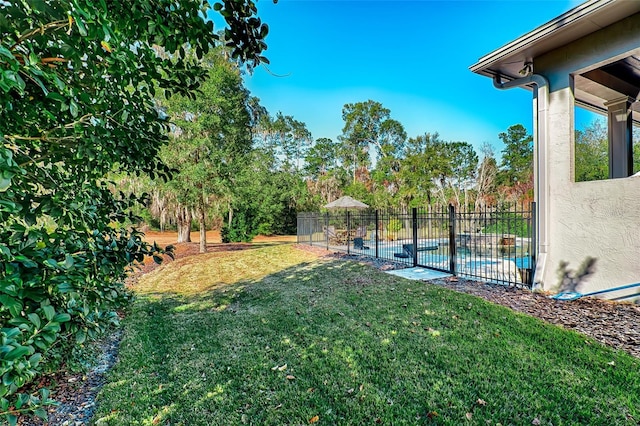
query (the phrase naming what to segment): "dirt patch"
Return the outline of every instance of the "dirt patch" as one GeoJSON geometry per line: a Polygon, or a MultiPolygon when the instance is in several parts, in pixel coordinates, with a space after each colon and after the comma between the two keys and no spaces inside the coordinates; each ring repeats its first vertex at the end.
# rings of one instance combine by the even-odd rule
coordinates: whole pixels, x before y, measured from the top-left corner
{"type": "MultiPolygon", "coordinates": [[[[156,231],[145,231],[145,239],[150,242],[156,241],[159,245],[164,246],[177,243],[177,233],[174,231],[166,231],[162,232],[156,231]]],[[[296,236],[265,236],[259,235],[254,238],[252,242],[257,243],[263,243],[268,242],[272,243],[277,242],[286,242],[291,243],[296,241],[296,236]]],[[[215,230],[213,231],[207,231],[206,236],[208,244],[220,244],[222,243],[220,231],[215,230]]],[[[193,243],[198,244],[199,240],[199,232],[192,232],[190,235],[193,243]]]]}
{"type": "MultiPolygon", "coordinates": [[[[254,244],[263,244],[294,243],[296,240],[296,236],[258,236],[253,239],[252,243],[221,243],[220,231],[207,231],[207,253],[233,251],[242,250],[254,247],[254,244]]],[[[199,232],[191,232],[191,238],[192,242],[184,243],[177,243],[177,232],[169,232],[147,231],[144,238],[149,242],[156,242],[159,246],[164,247],[170,245],[174,245],[174,255],[176,259],[200,254],[199,232]]],[[[149,272],[160,266],[149,257],[145,259],[144,264],[140,268],[136,270],[135,276],[149,272]]],[[[172,261],[170,257],[165,255],[163,258],[163,264],[172,261]]]]}

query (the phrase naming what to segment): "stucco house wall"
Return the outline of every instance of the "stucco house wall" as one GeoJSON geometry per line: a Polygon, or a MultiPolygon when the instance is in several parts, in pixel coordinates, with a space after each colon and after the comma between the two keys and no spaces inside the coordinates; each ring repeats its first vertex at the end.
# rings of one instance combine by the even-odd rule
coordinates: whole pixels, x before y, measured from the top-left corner
{"type": "MultiPolygon", "coordinates": [[[[560,261],[569,262],[569,269],[575,269],[588,257],[596,258],[596,273],[580,286],[581,293],[628,284],[640,281],[640,177],[633,177],[585,182],[574,182],[574,148],[575,144],[573,76],[633,54],[640,55],[640,14],[636,14],[582,38],[570,44],[533,59],[535,72],[546,77],[549,82],[549,98],[547,116],[547,187],[545,191],[548,202],[549,247],[547,259],[541,282],[545,290],[556,290],[559,283],[558,272],[560,261]]],[[[606,297],[616,297],[626,293],[613,293],[606,297]]],[[[635,293],[637,288],[626,292],[635,293]]]]}

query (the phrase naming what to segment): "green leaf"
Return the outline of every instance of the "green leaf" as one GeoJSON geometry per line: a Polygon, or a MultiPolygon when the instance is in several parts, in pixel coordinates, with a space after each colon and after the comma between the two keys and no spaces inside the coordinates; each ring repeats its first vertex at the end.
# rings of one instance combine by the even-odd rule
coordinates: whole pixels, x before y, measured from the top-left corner
{"type": "Polygon", "coordinates": [[[29,347],[23,346],[18,346],[4,356],[3,360],[6,361],[12,361],[25,355],[29,353],[29,347]]]}
{"type": "Polygon", "coordinates": [[[16,409],[19,409],[29,401],[29,395],[27,394],[20,393],[19,395],[18,393],[18,398],[16,399],[15,406],[16,409]]]}
{"type": "Polygon", "coordinates": [[[65,257],[65,261],[62,266],[63,266],[63,268],[67,270],[73,267],[74,263],[74,258],[70,254],[66,254],[65,257]]]}
{"type": "Polygon", "coordinates": [[[31,355],[31,356],[28,361],[29,361],[29,364],[33,367],[37,366],[40,362],[42,358],[42,354],[38,352],[31,355]]]}
{"type": "Polygon", "coordinates": [[[34,324],[37,329],[40,329],[41,327],[41,321],[39,317],[36,313],[29,313],[27,316],[30,321],[34,324]]]}
{"type": "Polygon", "coordinates": [[[42,407],[40,407],[34,410],[34,414],[39,418],[45,421],[49,418],[48,417],[47,411],[42,407]]]}
{"type": "Polygon", "coordinates": [[[52,321],[54,322],[61,323],[70,321],[71,317],[69,314],[65,313],[60,313],[55,315],[52,321]]]}
{"type": "Polygon", "coordinates": [[[5,192],[11,185],[11,179],[9,178],[0,177],[0,192],[5,192]]]}
{"type": "Polygon", "coordinates": [[[22,263],[25,268],[35,268],[38,266],[37,263],[26,257],[22,255],[14,256],[14,260],[18,262],[22,263]]]}
{"type": "Polygon", "coordinates": [[[58,268],[58,263],[56,260],[52,259],[47,259],[42,263],[46,266],[48,266],[52,268],[58,268]]]}
{"type": "Polygon", "coordinates": [[[71,100],[69,106],[70,114],[71,112],[72,117],[76,118],[78,115],[78,107],[77,103],[73,100],[71,100]]]}
{"type": "Polygon", "coordinates": [[[5,294],[1,294],[0,297],[0,303],[4,308],[8,309],[12,316],[16,317],[19,316],[22,310],[23,306],[20,300],[5,294]]]}
{"type": "Polygon", "coordinates": [[[55,313],[55,309],[51,306],[49,305],[47,305],[42,307],[43,312],[45,317],[48,321],[51,321],[54,317],[55,313]]]}
{"type": "Polygon", "coordinates": [[[0,46],[0,55],[10,60],[15,60],[14,56],[13,55],[10,50],[5,47],[1,45],[0,46]]]}
{"type": "Polygon", "coordinates": [[[84,24],[81,19],[77,19],[77,18],[74,20],[79,30],[80,34],[84,37],[85,37],[88,35],[87,30],[84,24]]]}
{"type": "Polygon", "coordinates": [[[16,327],[8,329],[6,328],[1,329],[3,333],[5,333],[7,338],[12,338],[17,336],[21,334],[20,330],[16,327]]]}
{"type": "Polygon", "coordinates": [[[49,92],[46,96],[46,98],[54,100],[62,103],[66,102],[66,100],[63,96],[56,92],[49,92]]]}
{"type": "Polygon", "coordinates": [[[64,282],[57,285],[56,288],[59,293],[69,293],[73,291],[74,291],[74,286],[71,284],[67,282],[64,282]]]}
{"type": "Polygon", "coordinates": [[[85,342],[87,337],[85,332],[82,330],[78,330],[75,335],[77,344],[81,344],[85,342]]]}
{"type": "Polygon", "coordinates": [[[50,394],[50,393],[49,389],[45,388],[41,388],[40,391],[41,399],[43,403],[44,403],[48,402],[50,394]]]}

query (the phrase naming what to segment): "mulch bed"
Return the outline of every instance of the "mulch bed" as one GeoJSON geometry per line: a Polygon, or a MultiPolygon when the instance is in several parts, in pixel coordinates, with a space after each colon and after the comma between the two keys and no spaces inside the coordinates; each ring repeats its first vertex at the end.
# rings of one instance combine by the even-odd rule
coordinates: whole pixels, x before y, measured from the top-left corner
{"type": "MultiPolygon", "coordinates": [[[[489,301],[581,333],[611,347],[624,350],[636,357],[640,358],[640,306],[628,303],[616,303],[594,298],[587,298],[571,301],[557,301],[544,294],[518,288],[484,283],[455,277],[428,281],[431,283],[480,297],[489,301]]],[[[49,422],[45,423],[38,419],[24,418],[18,423],[25,426],[46,425],[79,426],[89,424],[95,408],[95,398],[105,380],[105,373],[116,362],[120,332],[102,341],[103,354],[96,366],[89,373],[61,373],[56,376],[43,379],[41,386],[51,386],[51,382],[56,384],[51,396],[62,404],[58,407],[50,409],[49,422]]],[[[319,256],[340,260],[351,260],[367,264],[382,270],[402,269],[408,266],[403,264],[377,259],[331,252],[321,248],[302,245],[296,245],[298,249],[312,252],[319,256]]],[[[176,245],[175,256],[179,258],[198,254],[199,248],[198,243],[185,243],[176,245]]],[[[208,252],[241,250],[249,248],[251,244],[207,244],[208,252]]],[[[136,275],[150,272],[159,266],[151,261],[146,263],[136,275]]]]}

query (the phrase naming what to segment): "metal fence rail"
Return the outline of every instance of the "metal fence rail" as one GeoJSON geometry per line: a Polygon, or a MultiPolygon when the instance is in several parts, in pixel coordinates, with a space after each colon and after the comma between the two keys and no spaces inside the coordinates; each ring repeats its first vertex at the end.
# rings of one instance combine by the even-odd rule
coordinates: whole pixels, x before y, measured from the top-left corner
{"type": "Polygon", "coordinates": [[[419,266],[449,272],[455,275],[504,284],[531,287],[535,265],[535,206],[532,202],[530,210],[511,208],[458,213],[452,205],[445,209],[424,208],[407,210],[367,210],[324,213],[299,213],[297,220],[297,242],[355,255],[368,256],[402,263],[411,266],[419,266]]]}

